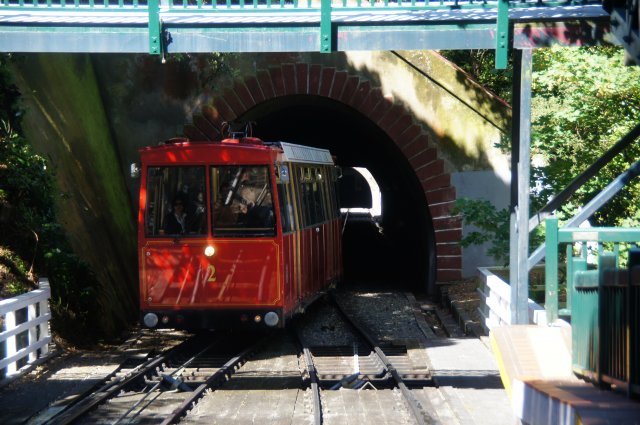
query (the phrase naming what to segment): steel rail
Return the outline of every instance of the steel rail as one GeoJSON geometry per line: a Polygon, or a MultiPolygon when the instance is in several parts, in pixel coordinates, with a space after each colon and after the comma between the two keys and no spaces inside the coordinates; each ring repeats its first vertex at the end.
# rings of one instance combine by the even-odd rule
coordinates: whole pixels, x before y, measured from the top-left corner
{"type": "Polygon", "coordinates": [[[229,360],[203,383],[194,390],[191,395],[163,421],[161,425],[167,425],[177,423],[182,416],[189,410],[194,403],[203,396],[206,390],[212,388],[218,382],[225,382],[225,378],[230,377],[241,364],[262,345],[267,341],[268,337],[265,336],[249,347],[243,350],[238,354],[229,360]]]}
{"type": "MultiPolygon", "coordinates": [[[[114,422],[114,425],[117,425],[139,406],[142,403],[147,400],[150,395],[163,383],[163,379],[159,379],[157,383],[155,384],[147,391],[145,395],[126,411],[118,420],[114,422]]],[[[183,371],[194,361],[212,348],[217,342],[213,342],[208,345],[190,358],[182,364],[174,369],[175,370],[168,375],[173,376],[183,371]]],[[[151,403],[147,403],[145,407],[149,405],[151,403]]]]}
{"type": "MultiPolygon", "coordinates": [[[[151,371],[158,366],[176,352],[184,348],[184,345],[194,340],[191,338],[166,352],[146,361],[114,382],[110,382],[84,397],[79,397],[77,402],[71,404],[67,407],[45,422],[45,424],[65,425],[72,422],[106,400],[110,398],[120,390],[132,382],[143,377],[147,373],[151,371]]],[[[109,380],[113,378],[121,368],[108,375],[104,380],[109,380]]]]}
{"type": "Polygon", "coordinates": [[[332,299],[341,314],[349,324],[351,324],[366,340],[370,345],[396,383],[407,403],[418,424],[422,425],[429,424],[435,424],[439,422],[426,411],[422,407],[420,403],[405,384],[404,381],[399,373],[386,356],[375,339],[367,328],[361,324],[357,322],[347,315],[340,303],[332,295],[332,299]]]}
{"type": "Polygon", "coordinates": [[[302,349],[304,360],[305,361],[310,380],[310,387],[312,392],[313,402],[314,424],[319,425],[323,424],[322,408],[319,382],[317,372],[311,353],[309,349],[304,342],[299,328],[296,328],[296,335],[302,349]]]}

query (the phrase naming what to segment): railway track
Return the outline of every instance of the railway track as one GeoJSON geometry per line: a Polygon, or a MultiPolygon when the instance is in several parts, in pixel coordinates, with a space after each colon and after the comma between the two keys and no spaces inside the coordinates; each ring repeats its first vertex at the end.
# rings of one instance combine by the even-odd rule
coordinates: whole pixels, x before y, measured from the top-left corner
{"type": "Polygon", "coordinates": [[[363,324],[362,316],[354,318],[353,311],[342,311],[339,304],[320,301],[294,323],[293,332],[273,332],[259,339],[254,335],[213,334],[206,337],[193,338],[158,356],[136,364],[125,364],[98,387],[49,420],[49,424],[85,423],[118,424],[135,423],[168,424],[172,423],[201,424],[281,423],[330,425],[350,422],[425,424],[441,423],[456,424],[455,420],[442,420],[442,405],[434,401],[433,394],[442,399],[434,385],[428,367],[428,360],[419,356],[424,350],[411,348],[410,344],[387,340],[374,330],[370,322],[363,324]]]}
{"type": "Polygon", "coordinates": [[[264,341],[261,339],[251,344],[247,344],[246,339],[239,339],[226,336],[208,334],[195,336],[181,344],[130,369],[126,367],[126,363],[103,381],[96,390],[86,394],[48,420],[46,424],[59,425],[74,423],[108,423],[113,424],[130,423],[147,422],[168,424],[177,422],[185,413],[207,390],[223,383],[264,341]]]}
{"type": "MultiPolygon", "coordinates": [[[[323,407],[329,404],[330,391],[343,388],[359,392],[363,389],[392,391],[389,399],[393,399],[395,390],[399,391],[403,402],[410,414],[405,416],[406,423],[433,424],[440,422],[434,414],[434,409],[428,399],[415,397],[407,383],[407,377],[411,385],[418,386],[433,385],[429,372],[424,370],[416,370],[411,367],[411,361],[401,347],[387,345],[383,347],[368,329],[345,312],[337,301],[333,300],[333,306],[346,327],[351,334],[353,351],[350,355],[347,347],[342,346],[322,347],[311,347],[305,341],[304,334],[299,328],[297,334],[301,344],[313,398],[314,425],[319,425],[325,422],[323,407]],[[352,367],[351,374],[345,367],[352,367]],[[409,420],[409,415],[414,421],[409,420]]],[[[329,412],[331,407],[326,407],[329,412]]]]}

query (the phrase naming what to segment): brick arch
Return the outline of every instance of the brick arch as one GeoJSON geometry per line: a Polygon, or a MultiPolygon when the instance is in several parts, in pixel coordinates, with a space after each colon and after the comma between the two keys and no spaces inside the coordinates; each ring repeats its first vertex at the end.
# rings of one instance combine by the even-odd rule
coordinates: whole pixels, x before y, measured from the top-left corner
{"type": "Polygon", "coordinates": [[[449,214],[456,198],[455,187],[451,185],[451,177],[440,154],[438,146],[431,141],[431,137],[420,124],[415,124],[412,113],[403,106],[384,96],[381,87],[374,86],[371,81],[356,74],[317,64],[297,63],[261,69],[254,75],[245,76],[229,87],[209,105],[202,108],[202,113],[193,116],[193,124],[185,127],[185,134],[192,139],[216,139],[220,137],[218,130],[224,121],[233,121],[253,107],[265,101],[288,95],[317,95],[343,103],[358,111],[382,129],[402,152],[420,181],[431,215],[435,234],[436,254],[436,282],[444,282],[462,279],[462,264],[460,242],[462,235],[460,218],[449,214]]]}

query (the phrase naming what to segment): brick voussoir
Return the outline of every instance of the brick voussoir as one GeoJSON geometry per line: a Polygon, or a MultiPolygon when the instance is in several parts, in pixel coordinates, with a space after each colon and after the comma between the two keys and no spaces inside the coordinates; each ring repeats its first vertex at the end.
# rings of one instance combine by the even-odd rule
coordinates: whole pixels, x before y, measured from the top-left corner
{"type": "Polygon", "coordinates": [[[253,99],[254,99],[256,104],[263,102],[265,98],[259,83],[258,79],[254,76],[249,76],[251,77],[246,78],[244,82],[253,99]]]}
{"type": "Polygon", "coordinates": [[[437,256],[436,264],[438,269],[462,269],[462,256],[437,256]]]}
{"type": "Polygon", "coordinates": [[[424,191],[427,198],[428,202],[439,203],[450,201],[456,201],[456,191],[454,187],[445,187],[447,188],[442,188],[428,191],[424,191]]]}
{"type": "Polygon", "coordinates": [[[270,67],[268,71],[269,71],[274,89],[276,97],[283,96],[285,95],[285,86],[282,69],[281,67],[270,67]]]}
{"type": "Polygon", "coordinates": [[[371,88],[370,82],[367,80],[360,82],[350,101],[350,105],[355,108],[358,109],[368,94],[371,88]]]}
{"type": "Polygon", "coordinates": [[[340,96],[340,100],[347,104],[351,104],[352,99],[356,91],[360,84],[360,78],[357,76],[350,76],[348,77],[341,95],[340,96]]]}
{"type": "Polygon", "coordinates": [[[223,123],[224,123],[224,119],[219,112],[214,106],[210,105],[205,105],[202,109],[202,115],[212,124],[219,129],[220,129],[223,123]]]}
{"type": "Polygon", "coordinates": [[[340,99],[348,77],[348,73],[345,71],[336,71],[334,77],[334,81],[328,96],[333,99],[340,99]]]}
{"type": "Polygon", "coordinates": [[[228,89],[224,91],[223,97],[225,101],[230,108],[233,112],[236,117],[242,114],[246,109],[236,92],[232,89],[228,89]]]}
{"type": "Polygon", "coordinates": [[[368,94],[364,99],[359,109],[366,116],[373,121],[372,116],[373,112],[377,106],[383,99],[382,92],[379,87],[375,87],[370,90],[368,94]]]}
{"type": "Polygon", "coordinates": [[[454,255],[462,255],[462,251],[461,246],[457,243],[436,243],[436,256],[445,255],[443,256],[454,255]]]}
{"type": "Polygon", "coordinates": [[[394,140],[398,140],[403,133],[409,128],[413,126],[413,120],[412,116],[408,114],[404,114],[396,123],[391,126],[388,132],[389,136],[394,140]]]}
{"type": "Polygon", "coordinates": [[[384,97],[380,91],[380,100],[372,111],[370,117],[371,121],[376,122],[380,120],[394,105],[393,101],[384,97]]]}
{"type": "Polygon", "coordinates": [[[444,173],[444,160],[436,160],[414,169],[418,178],[419,178],[420,182],[444,173]]]}
{"type": "Polygon", "coordinates": [[[319,95],[325,97],[329,97],[329,94],[333,85],[334,78],[335,72],[335,68],[331,67],[326,67],[322,69],[321,75],[319,91],[319,95]]]}
{"type": "Polygon", "coordinates": [[[308,92],[310,94],[317,95],[319,91],[320,81],[321,76],[322,66],[318,64],[313,64],[309,67],[309,71],[308,92]]]}
{"type": "Polygon", "coordinates": [[[432,218],[447,217],[451,216],[451,210],[453,209],[455,202],[445,202],[438,204],[433,204],[429,205],[429,208],[432,218]]]}
{"type": "Polygon", "coordinates": [[[223,121],[230,121],[235,120],[236,116],[223,97],[218,98],[214,99],[214,107],[218,112],[223,121]]]}
{"type": "Polygon", "coordinates": [[[285,94],[289,95],[296,94],[297,87],[296,78],[296,71],[295,64],[289,63],[282,65],[282,70],[285,92],[285,94]]]}
{"type": "Polygon", "coordinates": [[[296,79],[296,87],[297,89],[296,94],[307,94],[308,92],[309,65],[305,63],[298,63],[295,65],[296,79]]]}
{"type": "Polygon", "coordinates": [[[409,159],[410,164],[415,168],[413,169],[419,169],[432,163],[437,159],[437,150],[434,148],[427,148],[422,151],[411,157],[409,159]]]}
{"type": "Polygon", "coordinates": [[[271,77],[268,71],[262,69],[257,71],[257,75],[256,76],[261,88],[261,90],[266,101],[275,97],[275,93],[272,82],[271,77]]]}
{"type": "Polygon", "coordinates": [[[441,174],[428,179],[421,181],[422,186],[426,193],[429,191],[440,188],[449,187],[451,182],[450,174],[446,173],[441,174]]]}
{"type": "Polygon", "coordinates": [[[438,268],[436,274],[436,282],[447,282],[461,280],[462,278],[462,269],[442,269],[438,268]]]}
{"type": "Polygon", "coordinates": [[[388,133],[390,128],[398,121],[403,114],[404,110],[404,107],[400,105],[394,105],[383,115],[381,119],[377,121],[379,127],[383,129],[384,131],[388,133]]]}
{"type": "Polygon", "coordinates": [[[401,147],[405,146],[409,143],[413,141],[421,134],[422,130],[421,126],[416,124],[412,124],[411,126],[407,128],[401,133],[400,133],[396,139],[401,147]]]}
{"type": "Polygon", "coordinates": [[[429,137],[425,134],[420,134],[410,143],[408,143],[401,148],[405,156],[405,157],[409,158],[426,149],[430,147],[429,144],[429,137]]]}
{"type": "Polygon", "coordinates": [[[462,218],[459,216],[449,216],[445,217],[440,217],[432,219],[433,227],[435,231],[441,230],[454,229],[462,229],[462,218]]]}
{"type": "Polygon", "coordinates": [[[441,242],[459,242],[462,237],[462,229],[448,229],[446,230],[439,230],[434,232],[435,239],[436,243],[441,242]]]}
{"type": "Polygon", "coordinates": [[[253,106],[255,106],[256,102],[249,89],[244,81],[237,81],[234,85],[234,90],[240,99],[246,110],[253,106]]]}

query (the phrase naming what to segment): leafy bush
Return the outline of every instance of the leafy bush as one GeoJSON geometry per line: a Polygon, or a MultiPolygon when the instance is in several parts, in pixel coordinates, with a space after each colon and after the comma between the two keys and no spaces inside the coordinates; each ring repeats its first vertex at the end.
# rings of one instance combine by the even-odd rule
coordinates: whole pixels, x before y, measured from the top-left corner
{"type": "Polygon", "coordinates": [[[461,215],[465,224],[474,226],[477,230],[472,231],[465,236],[461,241],[461,246],[466,247],[473,245],[481,245],[487,242],[491,244],[487,251],[500,265],[507,265],[509,262],[509,229],[510,215],[508,209],[497,210],[495,206],[488,201],[465,198],[462,198],[457,200],[452,211],[452,215],[461,215]]]}

